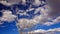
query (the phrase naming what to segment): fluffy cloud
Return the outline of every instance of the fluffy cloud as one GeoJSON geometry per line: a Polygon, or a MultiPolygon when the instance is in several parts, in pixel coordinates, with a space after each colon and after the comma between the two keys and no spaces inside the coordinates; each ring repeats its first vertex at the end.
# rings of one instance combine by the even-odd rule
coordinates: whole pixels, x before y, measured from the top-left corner
{"type": "Polygon", "coordinates": [[[0,3],[2,3],[4,5],[9,6],[13,5],[13,3],[9,3],[6,1],[0,1],[0,3]]]}
{"type": "Polygon", "coordinates": [[[20,1],[22,0],[2,0],[4,1],[0,0],[0,3],[4,4],[2,5],[10,6],[14,4],[19,4],[21,1],[24,6],[26,3],[26,1],[24,0],[20,1]],[[8,1],[8,2],[7,3],[7,1],[8,1]]]}
{"type": "Polygon", "coordinates": [[[50,22],[45,22],[43,25],[49,26],[54,24],[56,23],[50,22]]]}
{"type": "Polygon", "coordinates": [[[56,29],[52,29],[46,30],[40,29],[29,32],[27,33],[30,34],[39,34],[37,33],[42,34],[55,34],[56,32],[60,32],[60,28],[54,28],[56,29]]]}
{"type": "Polygon", "coordinates": [[[37,22],[35,20],[23,19],[19,19],[17,24],[22,28],[29,28],[35,24],[37,22]]]}
{"type": "Polygon", "coordinates": [[[58,24],[60,21],[60,17],[59,15],[56,19],[50,20],[53,22],[45,22],[44,25],[51,26],[49,25],[58,24]]]}
{"type": "Polygon", "coordinates": [[[22,0],[22,4],[25,5],[26,4],[26,0],[22,0]]]}
{"type": "Polygon", "coordinates": [[[37,0],[35,0],[32,4],[32,5],[37,6],[41,5],[41,1],[37,0]]]}
{"type": "Polygon", "coordinates": [[[27,15],[28,9],[26,13],[24,10],[18,10],[17,14],[18,14],[22,16],[22,15],[29,16],[28,13],[27,15]]]}
{"type": "Polygon", "coordinates": [[[4,11],[3,14],[3,15],[0,20],[2,21],[6,21],[11,22],[9,21],[14,21],[16,17],[15,15],[12,15],[12,12],[8,10],[1,10],[4,11]]]}
{"type": "Polygon", "coordinates": [[[39,23],[40,24],[49,26],[57,23],[60,22],[60,17],[59,16],[55,19],[54,19],[50,17],[49,18],[49,13],[48,8],[49,8],[46,4],[45,6],[37,8],[35,12],[34,13],[35,15],[38,11],[42,14],[38,16],[37,14],[33,19],[25,19],[23,18],[18,20],[20,21],[18,21],[20,26],[23,28],[27,28],[31,27],[31,26],[36,24],[39,23]],[[53,21],[51,22],[48,21],[53,21]],[[44,10],[44,8],[45,8],[45,9],[44,10]],[[27,26],[27,24],[28,24],[28,25],[27,26]]]}
{"type": "MultiPolygon", "coordinates": [[[[41,5],[42,4],[40,0],[29,0],[31,1],[27,0],[2,0],[4,1],[0,0],[0,4],[1,3],[7,6],[10,6],[14,4],[21,4],[26,6],[27,5],[26,2],[28,3],[32,3],[31,5],[32,7],[32,5],[37,7],[41,5]]],[[[43,1],[43,3],[44,3],[44,2],[43,1]]]]}
{"type": "Polygon", "coordinates": [[[22,28],[29,28],[34,25],[38,23],[43,24],[48,20],[47,18],[42,16],[41,14],[40,16],[36,16],[32,19],[27,19],[23,18],[18,20],[18,25],[22,28]]]}

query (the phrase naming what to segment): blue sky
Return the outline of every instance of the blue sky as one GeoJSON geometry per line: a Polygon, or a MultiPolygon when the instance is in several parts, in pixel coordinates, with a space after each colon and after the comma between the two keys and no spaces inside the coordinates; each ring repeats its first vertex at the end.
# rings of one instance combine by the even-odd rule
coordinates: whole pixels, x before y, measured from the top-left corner
{"type": "MultiPolygon", "coordinates": [[[[0,21],[5,24],[0,24],[0,34],[19,34],[19,32],[18,32],[18,28],[17,28],[16,23],[18,22],[16,20],[8,22],[8,21],[0,21]]],[[[4,9],[4,10],[9,10],[12,11],[12,13],[13,15],[16,15],[17,12],[16,12],[16,6],[19,10],[23,10],[25,12],[29,8],[29,4],[26,5],[26,6],[21,4],[14,4],[14,5],[12,5],[13,7],[10,6],[7,6],[0,3],[0,12],[4,9]],[[11,8],[12,8],[12,9],[11,8]]],[[[31,26],[31,28],[27,29],[26,30],[23,30],[23,32],[26,32],[26,31],[32,31],[32,30],[43,29],[43,30],[49,30],[49,29],[60,28],[60,22],[55,23],[53,25],[47,26],[47,25],[43,25],[39,23],[35,24],[35,25],[31,26]]],[[[20,15],[19,13],[17,17],[18,17],[18,19],[26,18],[25,19],[33,19],[37,15],[37,16],[41,15],[41,13],[39,11],[36,14],[34,14],[35,10],[29,11],[29,12],[27,12],[28,15],[20,15]],[[28,16],[28,15],[30,15],[28,16]]],[[[36,9],[45,5],[43,2],[42,4],[36,7],[36,6],[33,6],[31,8],[34,8],[36,9]]],[[[0,13],[0,17],[4,15],[2,13],[0,13]]],[[[60,34],[60,32],[57,32],[57,34],[60,34]]],[[[45,0],[43,0],[44,2],[45,0]]],[[[22,12],[21,12],[22,13],[22,12]]],[[[43,24],[44,24],[44,23],[43,24]]]]}
{"type": "Polygon", "coordinates": [[[0,34],[19,34],[17,29],[16,24],[15,22],[11,22],[11,23],[4,22],[4,24],[2,25],[0,25],[0,34]]]}

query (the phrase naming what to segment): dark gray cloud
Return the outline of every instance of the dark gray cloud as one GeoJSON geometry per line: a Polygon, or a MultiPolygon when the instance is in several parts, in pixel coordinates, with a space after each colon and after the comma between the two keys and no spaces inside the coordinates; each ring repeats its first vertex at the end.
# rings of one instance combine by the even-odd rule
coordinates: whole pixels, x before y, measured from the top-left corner
{"type": "Polygon", "coordinates": [[[51,17],[55,17],[60,15],[60,0],[47,0],[48,5],[51,7],[51,11],[49,13],[50,18],[51,17]]]}

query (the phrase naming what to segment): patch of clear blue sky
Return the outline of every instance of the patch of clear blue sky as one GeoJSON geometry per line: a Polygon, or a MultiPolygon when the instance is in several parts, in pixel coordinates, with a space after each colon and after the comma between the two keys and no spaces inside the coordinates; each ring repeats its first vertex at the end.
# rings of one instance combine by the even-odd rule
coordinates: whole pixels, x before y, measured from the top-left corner
{"type": "Polygon", "coordinates": [[[0,25],[0,34],[19,34],[17,29],[15,21],[9,23],[8,22],[4,22],[4,24],[2,25],[0,25]],[[6,27],[1,27],[4,26],[6,27]]]}

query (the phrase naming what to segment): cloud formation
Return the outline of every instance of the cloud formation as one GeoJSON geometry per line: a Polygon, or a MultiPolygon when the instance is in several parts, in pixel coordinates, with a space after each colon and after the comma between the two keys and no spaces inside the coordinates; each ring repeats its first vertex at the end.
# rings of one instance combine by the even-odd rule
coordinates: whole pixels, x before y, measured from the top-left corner
{"type": "Polygon", "coordinates": [[[56,34],[56,32],[60,32],[60,28],[56,28],[47,30],[40,29],[29,32],[27,33],[30,34],[56,34]]]}
{"type": "Polygon", "coordinates": [[[20,21],[18,21],[20,26],[23,28],[31,27],[33,25],[37,24],[37,23],[48,26],[59,23],[60,21],[60,16],[56,17],[56,19],[54,19],[51,17],[49,17],[49,13],[48,8],[49,8],[46,4],[45,6],[37,8],[35,12],[33,13],[36,14],[38,12],[42,13],[38,16],[39,15],[34,16],[34,18],[32,19],[27,19],[23,18],[18,20],[20,21]],[[44,10],[44,8],[45,8],[45,9],[44,10]],[[50,22],[51,21],[53,22],[50,22]],[[28,24],[28,25],[27,26],[27,24],[28,24]]]}
{"type": "Polygon", "coordinates": [[[0,3],[2,3],[3,5],[10,6],[14,4],[12,3],[10,3],[6,1],[0,1],[0,3]]]}
{"type": "Polygon", "coordinates": [[[35,20],[31,20],[25,19],[19,19],[18,21],[18,25],[22,28],[29,28],[35,24],[37,22],[35,20]]]}
{"type": "Polygon", "coordinates": [[[41,1],[37,0],[35,0],[32,4],[32,5],[37,6],[41,5],[41,1]]]}
{"type": "Polygon", "coordinates": [[[3,14],[3,15],[0,19],[2,21],[6,21],[10,22],[15,20],[16,16],[11,14],[13,13],[12,12],[8,10],[2,10],[3,14]],[[3,13],[3,11],[4,11],[4,12],[3,13]]]}
{"type": "MultiPolygon", "coordinates": [[[[49,26],[60,22],[60,18],[59,14],[60,16],[60,11],[55,10],[57,11],[54,10],[56,9],[52,9],[47,5],[42,6],[42,7],[38,7],[40,5],[40,4],[45,3],[42,1],[42,3],[41,2],[40,0],[34,0],[36,1],[32,1],[31,0],[32,4],[31,7],[32,5],[37,6],[38,8],[31,8],[29,5],[29,10],[27,9],[26,11],[17,9],[20,10],[16,12],[19,13],[21,15],[26,15],[30,16],[30,15],[26,13],[29,12],[33,10],[35,10],[34,13],[35,14],[38,12],[40,12],[40,15],[35,15],[34,18],[30,19],[23,18],[18,20],[19,23],[17,24],[22,27],[20,28],[28,28],[38,23],[40,24],[49,26]],[[55,18],[57,19],[52,19],[55,18]],[[51,21],[53,22],[50,22],[51,21]]],[[[11,13],[13,12],[6,10],[3,12],[3,16],[1,18],[2,21],[9,21],[9,22],[14,20],[15,17],[16,19],[16,16],[11,13]]],[[[13,5],[10,3],[14,2],[12,3],[19,3],[21,1],[19,0],[8,0],[8,2],[4,1],[0,1],[0,3],[4,4],[5,5],[9,5],[7,6],[13,5]]],[[[22,4],[25,6],[28,4],[24,4],[26,3],[26,1],[26,0],[22,0],[22,4]]],[[[27,1],[27,2],[31,2],[29,1],[27,1]]],[[[17,17],[18,17],[18,16],[17,15],[17,17]]]]}

